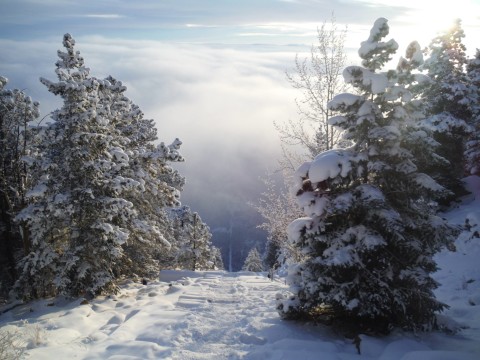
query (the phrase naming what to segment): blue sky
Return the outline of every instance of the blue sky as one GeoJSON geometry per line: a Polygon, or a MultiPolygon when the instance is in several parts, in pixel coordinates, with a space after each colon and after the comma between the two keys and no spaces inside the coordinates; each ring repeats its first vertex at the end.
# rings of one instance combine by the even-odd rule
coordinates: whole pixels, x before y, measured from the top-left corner
{"type": "Polygon", "coordinates": [[[23,89],[40,103],[44,116],[61,104],[37,79],[41,76],[55,80],[54,65],[64,32],[71,33],[94,76],[101,77],[111,75],[124,82],[128,88],[127,95],[138,104],[148,117],[156,120],[161,141],[170,142],[177,136],[184,142],[183,153],[188,162],[181,168],[187,179],[184,201],[197,205],[199,211],[205,202],[233,206],[256,198],[261,188],[260,176],[274,169],[280,152],[278,135],[272,122],[282,123],[298,117],[294,99],[300,95],[286,82],[285,71],[293,67],[295,54],[303,55],[315,41],[316,29],[334,13],[339,27],[348,26],[347,49],[351,62],[359,62],[355,54],[361,41],[368,38],[370,27],[379,16],[389,19],[391,34],[404,49],[411,40],[417,40],[425,47],[436,32],[448,26],[456,16],[462,19],[469,53],[473,54],[480,38],[480,0],[433,1],[415,0],[184,0],[0,0],[0,75],[9,77],[9,86],[23,89]]]}
{"type": "Polygon", "coordinates": [[[1,0],[2,11],[0,15],[0,33],[2,38],[19,39],[44,39],[66,32],[73,32],[76,36],[99,35],[117,38],[187,42],[228,43],[297,43],[299,38],[308,37],[318,24],[329,18],[331,13],[335,13],[339,23],[349,24],[353,29],[367,27],[378,17],[385,17],[402,29],[398,33],[407,33],[418,35],[437,30],[454,17],[462,17],[469,27],[479,23],[480,4],[478,0],[437,1],[411,0],[398,1],[386,0],[142,0],[138,1],[124,0],[87,0],[83,1],[65,0],[1,0]],[[404,31],[407,26],[411,29],[404,31]]]}
{"type": "Polygon", "coordinates": [[[328,17],[333,10],[347,23],[365,23],[374,19],[376,12],[387,18],[398,11],[406,11],[400,7],[376,5],[373,9],[362,1],[346,0],[235,0],[165,0],[149,1],[113,0],[91,1],[47,0],[23,0],[3,1],[0,19],[1,32],[4,37],[24,39],[47,37],[67,31],[81,35],[101,35],[128,38],[158,40],[224,42],[239,41],[247,34],[255,34],[297,36],[301,29],[292,29],[288,31],[264,27],[273,24],[294,24],[317,23],[328,17]]]}

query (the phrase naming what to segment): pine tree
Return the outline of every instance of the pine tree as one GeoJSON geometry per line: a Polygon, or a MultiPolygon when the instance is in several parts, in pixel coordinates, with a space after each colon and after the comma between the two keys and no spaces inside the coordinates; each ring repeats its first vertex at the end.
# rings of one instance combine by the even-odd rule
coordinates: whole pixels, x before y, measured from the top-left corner
{"type": "Polygon", "coordinates": [[[0,295],[7,293],[17,276],[16,272],[17,254],[22,247],[24,252],[28,252],[29,246],[27,239],[23,245],[19,229],[13,221],[16,214],[26,205],[25,196],[30,180],[30,175],[27,171],[26,158],[32,154],[32,139],[35,135],[29,125],[39,116],[38,104],[23,92],[17,89],[9,90],[5,89],[8,80],[0,75],[0,270],[0,295]]]}
{"type": "Polygon", "coordinates": [[[222,257],[221,251],[218,247],[214,246],[212,246],[211,253],[211,261],[212,265],[210,269],[213,270],[224,270],[224,265],[222,257]]]}
{"type": "Polygon", "coordinates": [[[119,272],[118,266],[123,255],[122,247],[129,235],[124,224],[136,215],[132,203],[121,197],[123,193],[139,186],[138,182],[119,175],[120,170],[128,165],[128,156],[124,150],[128,140],[112,128],[108,119],[104,117],[98,90],[104,83],[90,76],[83,59],[74,48],[75,40],[67,33],[63,41],[66,52],[58,51],[60,60],[56,62],[58,83],[41,78],[41,82],[54,94],[62,97],[64,103],[61,109],[54,111],[52,118],[54,122],[47,128],[50,137],[40,160],[42,176],[29,195],[33,202],[18,215],[18,220],[27,223],[32,235],[32,251],[24,260],[22,276],[17,284],[17,290],[27,296],[39,296],[55,292],[74,296],[84,293],[98,294],[104,291],[115,291],[116,287],[114,280],[119,272]]]}
{"type": "Polygon", "coordinates": [[[258,251],[256,247],[253,247],[249,252],[245,260],[242,270],[244,271],[259,272],[263,271],[263,265],[262,260],[258,251]]]}
{"type": "Polygon", "coordinates": [[[180,205],[179,196],[184,184],[184,178],[168,163],[184,161],[178,150],[181,144],[177,138],[169,147],[162,143],[157,146],[153,143],[157,140],[157,131],[153,120],[144,118],[143,112],[129,99],[125,95],[126,87],[119,81],[110,76],[105,79],[105,85],[101,89],[100,95],[105,113],[104,118],[123,136],[129,140],[126,146],[128,157],[128,166],[121,168],[121,176],[134,179],[141,185],[124,194],[124,198],[132,203],[136,211],[136,217],[128,224],[129,236],[128,241],[123,245],[126,263],[122,268],[122,274],[129,276],[134,274],[141,277],[152,277],[157,276],[162,259],[168,258],[168,254],[172,249],[173,234],[171,221],[166,211],[167,207],[180,205]]]}
{"type": "Polygon", "coordinates": [[[465,156],[465,169],[467,175],[475,175],[480,176],[480,51],[478,48],[474,58],[469,60],[467,66],[467,73],[469,84],[469,88],[471,92],[471,113],[472,111],[471,124],[473,130],[466,145],[465,156]]]}
{"type": "Polygon", "coordinates": [[[427,117],[424,121],[424,125],[428,126],[434,133],[434,138],[440,145],[436,152],[448,161],[444,166],[426,169],[437,181],[451,191],[452,195],[447,198],[447,203],[465,193],[461,180],[464,175],[465,160],[464,162],[465,141],[472,130],[470,120],[472,116],[469,83],[465,70],[467,64],[466,49],[462,41],[465,36],[460,19],[457,19],[449,30],[434,38],[428,48],[428,56],[423,67],[432,81],[424,88],[425,99],[427,106],[427,117]]]}
{"type": "Polygon", "coordinates": [[[451,240],[454,230],[435,214],[434,200],[444,195],[445,190],[428,175],[418,172],[412,144],[423,143],[423,149],[432,152],[431,142],[426,132],[415,126],[422,114],[421,105],[413,96],[412,90],[420,78],[411,72],[422,62],[418,44],[411,44],[396,70],[380,71],[399,47],[394,40],[382,41],[389,33],[388,20],[381,18],[375,22],[367,41],[362,42],[359,52],[363,66],[349,66],[344,71],[345,81],[357,89],[360,95],[338,94],[329,104],[329,108],[342,114],[331,119],[331,123],[345,130],[345,137],[355,145],[346,149],[331,150],[320,154],[311,162],[304,163],[296,172],[295,188],[297,199],[306,216],[289,224],[289,238],[306,257],[300,262],[290,266],[288,280],[292,288],[291,296],[279,300],[278,309],[284,318],[310,318],[354,331],[387,332],[393,326],[411,329],[420,329],[435,325],[435,313],[446,306],[435,299],[433,292],[437,284],[429,275],[437,269],[432,255],[451,240]]]}
{"type": "Polygon", "coordinates": [[[169,244],[164,235],[168,233],[168,220],[163,207],[177,204],[183,180],[166,162],[183,160],[178,152],[179,140],[167,147],[162,143],[155,148],[156,131],[152,120],[145,120],[141,111],[123,94],[126,89],[121,83],[111,77],[101,80],[91,77],[79,53],[74,50],[74,40],[67,33],[64,38],[65,52],[59,52],[60,59],[57,63],[58,83],[41,79],[51,92],[64,98],[64,107],[54,112],[52,124],[48,126],[45,152],[40,160],[43,175],[29,195],[33,200],[31,205],[18,216],[18,220],[27,224],[32,232],[34,249],[24,260],[23,276],[16,286],[24,296],[39,296],[57,292],[73,295],[116,291],[115,279],[122,275],[152,275],[158,268],[157,252],[167,250],[169,244]]]}
{"type": "Polygon", "coordinates": [[[184,160],[178,152],[181,142],[177,140],[169,147],[162,143],[155,147],[156,131],[153,121],[144,119],[141,111],[124,94],[126,88],[112,77],[102,80],[92,77],[79,52],[74,50],[75,40],[67,33],[63,42],[66,52],[58,51],[59,60],[56,64],[57,82],[41,79],[51,92],[62,97],[64,104],[51,115],[53,122],[46,127],[41,156],[36,160],[40,170],[37,183],[28,195],[32,203],[17,216],[17,221],[26,225],[32,235],[32,248],[21,264],[22,274],[16,285],[17,293],[25,297],[45,296],[58,293],[73,296],[86,293],[94,295],[104,292],[116,292],[116,280],[123,275],[151,275],[158,271],[159,253],[167,251],[170,245],[165,237],[172,237],[165,207],[179,204],[178,198],[184,180],[167,162],[184,160]]]}
{"type": "Polygon", "coordinates": [[[194,212],[186,205],[174,210],[176,218],[174,227],[176,231],[176,243],[177,250],[176,263],[181,269],[198,270],[207,270],[213,268],[212,255],[211,234],[209,228],[201,219],[198,213],[194,212]]]}

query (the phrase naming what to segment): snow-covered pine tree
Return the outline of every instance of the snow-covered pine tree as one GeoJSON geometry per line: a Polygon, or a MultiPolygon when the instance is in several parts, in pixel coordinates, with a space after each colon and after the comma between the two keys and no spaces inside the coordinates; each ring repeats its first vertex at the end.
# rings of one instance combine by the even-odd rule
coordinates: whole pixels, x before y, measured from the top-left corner
{"type": "Polygon", "coordinates": [[[467,63],[466,48],[462,41],[465,35],[461,25],[461,20],[457,19],[449,29],[435,37],[431,42],[428,48],[428,56],[423,66],[431,80],[428,86],[423,90],[427,109],[427,116],[424,122],[434,133],[434,139],[441,144],[436,153],[449,161],[445,165],[424,169],[437,181],[453,193],[447,200],[448,202],[465,193],[461,180],[464,175],[465,163],[464,159],[465,143],[472,129],[470,125],[472,100],[470,95],[469,82],[465,69],[467,63]]]}
{"type": "Polygon", "coordinates": [[[249,252],[244,262],[244,264],[242,270],[244,271],[259,272],[263,271],[263,263],[260,254],[257,249],[258,248],[254,247],[249,252]]]}
{"type": "Polygon", "coordinates": [[[140,186],[140,182],[121,175],[122,169],[130,165],[127,147],[130,140],[113,127],[108,117],[104,117],[104,106],[98,90],[108,84],[90,76],[89,69],[84,66],[84,60],[74,48],[75,40],[67,33],[62,41],[66,51],[58,51],[59,59],[56,63],[57,83],[42,78],[41,82],[54,94],[63,98],[63,107],[53,112],[52,123],[47,127],[48,136],[44,152],[39,160],[41,167],[41,175],[39,181],[27,195],[32,203],[17,216],[17,220],[26,223],[31,233],[32,250],[23,261],[22,267],[23,271],[16,285],[17,293],[25,297],[34,297],[58,293],[74,296],[86,293],[97,294],[116,290],[115,280],[120,272],[121,259],[124,255],[122,246],[127,241],[129,234],[127,226],[137,214],[132,203],[124,198],[125,194],[140,186]]]}
{"type": "Polygon", "coordinates": [[[26,164],[23,160],[31,154],[31,145],[33,134],[29,124],[39,116],[38,103],[34,101],[22,91],[17,89],[9,90],[5,88],[8,81],[5,77],[0,76],[0,270],[0,296],[7,293],[16,278],[17,251],[23,247],[23,252],[29,252],[29,245],[27,237],[23,245],[19,229],[13,220],[16,214],[26,205],[25,194],[28,188],[30,179],[26,164]]]}
{"type": "Polygon", "coordinates": [[[214,246],[212,246],[211,253],[211,259],[212,265],[211,270],[224,270],[224,265],[222,257],[221,251],[218,247],[214,246]]]}
{"type": "Polygon", "coordinates": [[[183,206],[174,210],[175,216],[174,229],[176,236],[176,244],[177,250],[176,265],[182,269],[197,270],[205,270],[213,268],[212,257],[211,233],[209,228],[201,219],[198,213],[194,212],[187,206],[183,206]]]}
{"type": "Polygon", "coordinates": [[[354,145],[347,149],[331,150],[320,154],[311,162],[304,163],[297,171],[294,191],[306,216],[289,224],[289,239],[305,256],[304,260],[290,266],[288,280],[293,294],[279,300],[278,309],[284,318],[310,318],[356,332],[386,333],[394,326],[410,329],[423,329],[435,325],[435,313],[446,306],[435,299],[433,292],[437,284],[429,275],[437,269],[432,255],[451,239],[454,231],[436,214],[432,200],[444,194],[444,189],[427,175],[417,171],[416,160],[409,146],[415,142],[424,142],[423,149],[432,151],[427,133],[414,126],[421,112],[410,90],[414,77],[410,72],[421,63],[421,53],[415,44],[410,45],[406,59],[402,59],[397,70],[380,71],[399,47],[394,40],[382,41],[389,31],[387,20],[381,17],[375,23],[367,41],[363,42],[359,51],[363,66],[349,66],[344,71],[345,81],[359,90],[359,94],[338,94],[329,104],[329,108],[342,114],[331,119],[331,123],[345,130],[345,135],[354,145]]]}
{"type": "Polygon", "coordinates": [[[121,176],[134,179],[141,185],[124,194],[124,198],[132,203],[136,211],[136,217],[128,223],[129,237],[127,242],[123,245],[126,263],[121,270],[124,275],[135,275],[143,277],[149,277],[156,276],[163,260],[168,257],[173,239],[172,223],[165,209],[172,206],[178,206],[180,193],[184,184],[184,178],[168,163],[184,161],[178,150],[181,144],[177,138],[169,147],[162,143],[156,146],[157,132],[154,121],[150,119],[145,119],[142,111],[125,96],[126,87],[119,81],[110,76],[106,79],[100,92],[103,115],[120,134],[130,140],[126,146],[129,166],[120,170],[121,176]]]}
{"type": "Polygon", "coordinates": [[[475,175],[480,176],[480,51],[478,48],[474,58],[469,60],[467,66],[467,73],[469,84],[469,90],[471,91],[472,107],[471,105],[472,117],[470,123],[473,129],[469,139],[466,144],[465,159],[465,169],[467,175],[475,175]]]}

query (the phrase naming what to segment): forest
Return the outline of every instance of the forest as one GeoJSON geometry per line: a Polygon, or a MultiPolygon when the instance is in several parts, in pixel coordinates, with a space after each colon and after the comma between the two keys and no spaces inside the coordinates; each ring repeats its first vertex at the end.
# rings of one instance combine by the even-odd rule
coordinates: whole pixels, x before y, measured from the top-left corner
{"type": "MultiPolygon", "coordinates": [[[[438,285],[431,275],[438,269],[433,257],[443,248],[454,248],[453,242],[461,230],[438,215],[467,193],[462,178],[480,175],[480,50],[471,58],[467,57],[460,20],[422,49],[416,41],[409,44],[403,57],[396,54],[400,44],[389,38],[388,20],[379,17],[358,50],[361,64],[347,66],[343,46],[347,33],[325,25],[318,29],[319,45],[308,60],[297,59],[296,72],[287,76],[291,84],[306,96],[298,106],[304,122],[276,124],[284,146],[280,166],[285,186],[279,186],[272,178],[265,178],[266,191],[254,206],[265,221],[258,225],[268,233],[266,249],[252,248],[243,267],[245,271],[282,270],[292,291],[277,299],[276,307],[282,318],[329,324],[344,331],[387,334],[395,327],[413,330],[436,329],[436,314],[449,306],[436,300],[434,292],[438,285]],[[302,146],[303,153],[292,152],[291,143],[302,146]]],[[[55,67],[56,80],[40,79],[49,91],[63,102],[47,119],[39,119],[39,105],[23,90],[8,88],[7,73],[0,80],[0,296],[28,301],[54,296],[83,297],[87,299],[118,292],[120,280],[145,281],[156,278],[162,269],[213,270],[224,269],[221,250],[212,244],[210,229],[198,214],[179,201],[185,180],[174,165],[183,161],[180,139],[158,140],[156,126],[126,95],[126,86],[112,76],[100,79],[92,76],[71,34],[65,34],[55,67]]]]}

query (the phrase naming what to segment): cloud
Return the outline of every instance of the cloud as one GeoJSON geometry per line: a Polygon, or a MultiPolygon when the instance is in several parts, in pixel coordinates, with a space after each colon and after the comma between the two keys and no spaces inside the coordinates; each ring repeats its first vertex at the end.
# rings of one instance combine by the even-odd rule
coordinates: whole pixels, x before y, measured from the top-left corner
{"type": "MultiPolygon", "coordinates": [[[[71,32],[94,77],[112,75],[128,86],[127,96],[137,103],[147,116],[156,120],[161,141],[170,142],[177,136],[183,141],[182,151],[188,162],[178,166],[187,179],[183,201],[216,215],[201,217],[208,222],[226,212],[226,208],[257,198],[262,188],[259,178],[268,169],[272,169],[279,154],[279,141],[272,121],[283,122],[297,117],[294,99],[300,95],[288,85],[284,75],[285,70],[293,67],[295,52],[302,57],[316,41],[316,29],[335,12],[339,29],[348,24],[347,49],[353,63],[359,63],[357,52],[360,42],[367,38],[374,20],[381,16],[389,19],[390,34],[404,49],[409,42],[433,29],[430,17],[435,9],[449,10],[444,4],[436,4],[434,8],[425,8],[422,16],[416,17],[420,2],[412,0],[400,3],[377,0],[249,0],[221,2],[214,0],[140,1],[123,0],[85,1],[81,2],[57,0],[19,0],[2,4],[0,15],[0,74],[9,78],[9,86],[24,89],[35,99],[40,101],[43,114],[61,106],[61,101],[46,90],[37,80],[40,76],[55,80],[54,67],[64,32],[71,32]]],[[[478,12],[465,7],[472,14],[465,23],[469,54],[474,52],[479,32],[478,12]]],[[[468,5],[472,0],[458,0],[468,5]]]]}
{"type": "MultiPolygon", "coordinates": [[[[182,151],[187,163],[177,166],[187,179],[183,202],[217,215],[222,214],[234,203],[256,200],[263,188],[259,178],[275,165],[279,154],[279,138],[273,126],[273,121],[283,121],[296,116],[294,98],[298,95],[289,85],[283,72],[293,63],[296,48],[264,47],[259,52],[256,46],[245,46],[233,47],[167,43],[156,41],[145,41],[115,40],[102,37],[77,37],[73,34],[76,41],[76,49],[80,51],[93,76],[104,77],[111,75],[123,82],[128,88],[126,95],[141,107],[146,117],[155,119],[158,130],[159,140],[169,143],[178,136],[183,142],[182,151]],[[210,211],[209,207],[215,207],[219,211],[210,211]]],[[[41,109],[44,114],[62,105],[58,99],[47,91],[38,81],[39,76],[55,80],[54,65],[56,59],[56,50],[61,48],[61,37],[54,42],[20,42],[0,40],[0,46],[9,51],[0,55],[0,73],[10,78],[9,87],[25,88],[32,97],[41,102],[41,109]],[[36,65],[31,64],[32,58],[36,59],[36,65]]]]}
{"type": "Polygon", "coordinates": [[[189,23],[184,25],[188,28],[217,28],[221,26],[217,25],[213,25],[197,24],[191,24],[189,23]]]}
{"type": "Polygon", "coordinates": [[[126,17],[124,15],[114,14],[88,14],[86,15],[81,15],[88,18],[110,19],[117,19],[126,17]]]}

